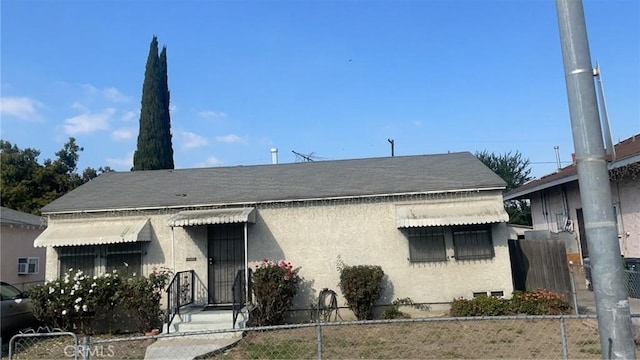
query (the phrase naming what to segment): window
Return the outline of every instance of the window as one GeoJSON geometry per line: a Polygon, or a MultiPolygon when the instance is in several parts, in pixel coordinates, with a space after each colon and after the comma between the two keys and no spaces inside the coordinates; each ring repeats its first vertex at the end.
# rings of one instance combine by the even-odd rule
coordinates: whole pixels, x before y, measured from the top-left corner
{"type": "Polygon", "coordinates": [[[493,258],[495,256],[491,233],[490,225],[478,225],[474,226],[453,227],[453,238],[455,257],[458,260],[483,259],[493,258]]]}
{"type": "Polygon", "coordinates": [[[116,244],[111,244],[106,247],[106,272],[112,272],[117,269],[117,273],[125,277],[131,277],[140,274],[142,261],[141,252],[142,254],[141,243],[135,242],[136,243],[116,244]]]}
{"type": "Polygon", "coordinates": [[[93,276],[99,254],[97,246],[69,246],[58,248],[59,259],[60,263],[60,276],[62,276],[71,269],[74,273],[80,270],[88,276],[93,276]]]}
{"type": "Polygon", "coordinates": [[[23,257],[18,259],[18,274],[35,274],[39,273],[39,257],[23,257]]]}
{"type": "Polygon", "coordinates": [[[83,271],[86,275],[91,276],[115,270],[122,276],[127,277],[140,274],[142,267],[142,243],[138,242],[132,243],[112,244],[100,246],[71,246],[58,248],[59,259],[60,263],[60,276],[72,269],[74,273],[79,270],[83,271]]]}
{"type": "Polygon", "coordinates": [[[441,227],[418,227],[416,228],[409,228],[407,231],[407,236],[409,241],[410,259],[411,262],[426,262],[445,261],[447,260],[445,243],[445,229],[441,227]]]}

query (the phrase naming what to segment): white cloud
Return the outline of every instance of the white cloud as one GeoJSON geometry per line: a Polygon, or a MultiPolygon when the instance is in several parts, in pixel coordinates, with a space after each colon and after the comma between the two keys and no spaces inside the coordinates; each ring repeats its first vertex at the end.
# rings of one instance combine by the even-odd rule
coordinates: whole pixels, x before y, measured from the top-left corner
{"type": "Polygon", "coordinates": [[[134,120],[139,117],[139,111],[128,111],[122,116],[121,120],[125,122],[133,121],[134,120]]]}
{"type": "Polygon", "coordinates": [[[72,109],[77,110],[81,112],[89,112],[89,110],[86,106],[79,102],[74,102],[71,106],[72,109]]]}
{"type": "Polygon", "coordinates": [[[120,128],[122,129],[118,129],[114,130],[111,134],[111,137],[116,140],[128,140],[133,138],[135,134],[135,129],[127,128],[120,128]]]}
{"type": "Polygon", "coordinates": [[[115,109],[111,108],[108,108],[99,113],[93,113],[87,112],[64,120],[64,130],[67,135],[73,136],[77,134],[92,133],[96,131],[105,130],[109,129],[109,122],[111,118],[115,113],[115,109]]]}
{"type": "Polygon", "coordinates": [[[98,88],[90,84],[82,84],[81,86],[87,93],[92,94],[96,94],[99,90],[98,88]]]}
{"type": "Polygon", "coordinates": [[[246,143],[248,142],[248,138],[246,136],[242,137],[234,134],[231,134],[223,136],[218,136],[216,137],[216,141],[226,143],[246,143]]]}
{"type": "Polygon", "coordinates": [[[26,97],[0,97],[0,115],[9,117],[13,117],[24,120],[33,120],[38,121],[42,120],[42,116],[38,112],[38,108],[40,108],[44,105],[36,100],[26,97]]]}
{"type": "Polygon", "coordinates": [[[111,102],[128,102],[130,99],[130,97],[125,95],[116,88],[114,87],[108,87],[103,89],[99,89],[99,88],[90,84],[82,84],[81,86],[84,91],[88,94],[93,96],[94,95],[100,94],[107,100],[111,102]]]}
{"type": "Polygon", "coordinates": [[[202,147],[208,145],[207,139],[201,136],[191,132],[184,131],[180,133],[181,140],[184,148],[191,148],[202,147]]]}
{"type": "Polygon", "coordinates": [[[422,125],[422,121],[418,120],[414,121],[413,120],[413,125],[417,127],[421,127],[422,125]]]}
{"type": "Polygon", "coordinates": [[[107,158],[107,164],[116,170],[120,170],[129,171],[133,165],[133,161],[134,151],[130,151],[132,152],[127,153],[125,157],[121,159],[111,158],[107,158]]]}
{"type": "Polygon", "coordinates": [[[219,166],[223,164],[223,161],[222,161],[214,156],[210,156],[212,157],[207,158],[204,162],[196,164],[195,167],[201,168],[204,167],[210,167],[219,166]]]}
{"type": "Polygon", "coordinates": [[[211,120],[214,119],[226,118],[227,114],[223,112],[218,112],[210,110],[205,110],[197,112],[197,115],[205,119],[211,120]]]}
{"type": "Polygon", "coordinates": [[[130,97],[125,95],[119,91],[119,90],[114,87],[109,87],[111,88],[106,88],[102,90],[102,93],[105,98],[110,101],[115,102],[128,102],[130,99],[130,97]]]}
{"type": "Polygon", "coordinates": [[[170,114],[174,114],[177,113],[178,109],[176,105],[170,105],[169,108],[170,114]]]}

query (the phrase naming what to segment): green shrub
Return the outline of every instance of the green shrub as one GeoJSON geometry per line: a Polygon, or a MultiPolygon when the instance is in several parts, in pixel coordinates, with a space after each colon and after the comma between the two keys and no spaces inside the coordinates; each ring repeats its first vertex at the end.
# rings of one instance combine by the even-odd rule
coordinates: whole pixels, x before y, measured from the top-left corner
{"type": "Polygon", "coordinates": [[[118,297],[130,317],[133,318],[138,326],[139,331],[144,332],[161,327],[163,312],[160,305],[161,297],[172,275],[169,270],[164,268],[159,270],[155,268],[149,277],[132,277],[122,282],[118,293],[118,297]]]}
{"type": "Polygon", "coordinates": [[[451,305],[450,315],[454,317],[475,316],[493,316],[508,315],[510,311],[509,301],[501,298],[483,295],[472,299],[467,299],[461,298],[455,299],[451,305]]]}
{"type": "Polygon", "coordinates": [[[349,309],[353,311],[358,320],[372,319],[373,315],[372,313],[375,302],[379,299],[382,293],[381,283],[384,276],[384,272],[380,266],[368,265],[347,266],[343,264],[339,264],[338,269],[340,273],[340,281],[339,286],[347,302],[349,309]]]}
{"type": "Polygon", "coordinates": [[[557,315],[570,313],[571,307],[566,299],[562,296],[556,293],[541,289],[534,292],[515,292],[511,300],[512,308],[512,312],[516,314],[541,315],[557,315]]]}
{"type": "Polygon", "coordinates": [[[516,315],[552,315],[567,314],[571,312],[571,307],[566,299],[561,295],[545,290],[540,289],[534,292],[514,292],[512,299],[505,299],[498,297],[489,297],[485,295],[472,299],[456,298],[451,304],[450,315],[455,317],[472,316],[493,316],[516,315]]]}
{"type": "Polygon", "coordinates": [[[412,301],[409,297],[405,298],[398,298],[392,302],[392,304],[388,306],[382,316],[384,320],[385,319],[393,319],[410,318],[410,315],[401,311],[400,310],[400,306],[409,306],[421,310],[425,311],[429,309],[429,306],[424,304],[417,304],[412,301]]]}
{"type": "Polygon", "coordinates": [[[135,319],[140,331],[145,331],[159,325],[160,317],[160,298],[170,274],[167,270],[155,271],[147,278],[140,276],[127,279],[122,279],[116,271],[91,277],[86,275],[80,270],[74,273],[72,268],[61,277],[31,288],[26,292],[32,301],[35,317],[48,326],[81,333],[92,333],[97,321],[109,321],[107,314],[111,314],[116,307],[123,308],[126,312],[126,316],[135,319]]]}
{"type": "Polygon", "coordinates": [[[74,273],[72,268],[63,276],[55,280],[30,288],[27,292],[32,302],[35,317],[46,325],[62,329],[74,330],[78,332],[91,332],[94,317],[96,313],[106,312],[112,309],[117,301],[121,280],[116,272],[103,274],[99,276],[88,277],[80,270],[74,273]]]}
{"type": "Polygon", "coordinates": [[[256,303],[256,307],[252,314],[252,320],[255,325],[260,326],[265,326],[283,324],[286,311],[293,305],[293,299],[297,292],[301,279],[298,274],[298,269],[294,269],[292,264],[284,260],[276,261],[265,259],[262,262],[256,265],[252,277],[252,285],[256,303]]]}

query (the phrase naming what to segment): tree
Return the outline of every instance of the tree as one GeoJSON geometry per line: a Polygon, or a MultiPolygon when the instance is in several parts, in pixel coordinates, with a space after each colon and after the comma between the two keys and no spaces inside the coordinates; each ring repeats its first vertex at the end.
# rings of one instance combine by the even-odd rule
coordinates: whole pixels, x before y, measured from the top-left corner
{"type": "Polygon", "coordinates": [[[76,173],[79,154],[84,149],[76,144],[75,138],[71,137],[61,150],[54,154],[58,157],[54,160],[46,159],[41,166],[38,162],[40,151],[29,148],[22,150],[17,146],[7,141],[0,140],[0,165],[2,169],[0,180],[1,185],[0,192],[0,204],[5,207],[28,213],[38,214],[41,208],[59,197],[105,172],[112,171],[109,167],[96,169],[90,168],[85,169],[82,176],[76,173]]]}
{"type": "MultiPolygon", "coordinates": [[[[485,150],[481,152],[476,152],[475,156],[504,180],[507,184],[505,191],[508,192],[524,184],[533,178],[530,175],[530,160],[522,157],[522,154],[517,151],[514,153],[510,152],[503,154],[499,154],[489,153],[485,150]]],[[[510,201],[505,201],[505,209],[509,215],[509,223],[523,225],[532,225],[530,203],[525,200],[512,200],[510,201]]]]}
{"type": "Polygon", "coordinates": [[[157,38],[155,35],[151,41],[149,54],[147,59],[142,94],[139,130],[137,148],[134,154],[134,162],[132,170],[174,169],[171,128],[170,124],[169,99],[167,68],[166,46],[159,55],[157,38]]]}

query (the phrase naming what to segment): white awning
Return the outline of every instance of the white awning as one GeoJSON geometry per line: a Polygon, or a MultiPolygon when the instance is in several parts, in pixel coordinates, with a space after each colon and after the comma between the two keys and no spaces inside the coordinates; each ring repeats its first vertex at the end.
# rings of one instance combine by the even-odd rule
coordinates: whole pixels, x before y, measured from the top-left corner
{"type": "Polygon", "coordinates": [[[181,211],[171,217],[168,221],[168,226],[182,227],[191,226],[221,224],[238,223],[255,223],[255,208],[251,207],[246,208],[231,208],[207,210],[201,210],[181,211]]]}
{"type": "Polygon", "coordinates": [[[507,222],[509,217],[504,208],[503,202],[495,199],[472,199],[438,202],[430,204],[410,205],[396,205],[397,228],[421,227],[465,225],[507,222]]]}
{"type": "Polygon", "coordinates": [[[45,231],[40,234],[34,241],[34,247],[45,247],[50,246],[55,247],[85,245],[94,245],[144,241],[151,241],[151,226],[149,220],[96,220],[59,221],[49,225],[45,231]]]}

